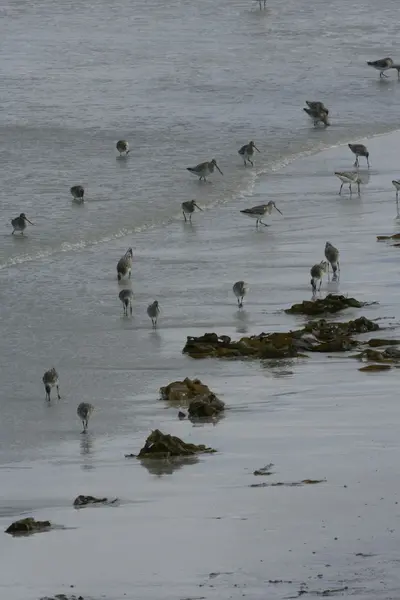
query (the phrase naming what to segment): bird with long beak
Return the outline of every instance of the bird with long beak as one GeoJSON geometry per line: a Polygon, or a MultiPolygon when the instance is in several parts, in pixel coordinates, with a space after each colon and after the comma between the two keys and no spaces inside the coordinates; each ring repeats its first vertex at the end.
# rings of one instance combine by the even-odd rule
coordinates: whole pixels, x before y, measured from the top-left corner
{"type": "Polygon", "coordinates": [[[380,78],[384,77],[388,77],[384,73],[384,71],[388,70],[393,67],[393,63],[394,64],[392,59],[388,57],[384,58],[373,61],[367,61],[367,65],[372,67],[379,71],[380,73],[380,78]]]}
{"type": "Polygon", "coordinates": [[[19,216],[11,220],[11,224],[13,228],[12,235],[13,235],[15,231],[20,231],[22,236],[27,226],[27,223],[34,225],[26,216],[23,212],[19,216]]]}
{"type": "Polygon", "coordinates": [[[256,228],[260,222],[263,226],[269,226],[261,220],[267,214],[271,214],[274,207],[282,216],[282,212],[277,208],[275,203],[271,200],[266,204],[259,205],[254,207],[242,210],[240,212],[245,215],[251,218],[256,219],[256,228]]]}
{"type": "Polygon", "coordinates": [[[349,143],[348,146],[349,148],[356,157],[356,159],[354,165],[355,167],[359,167],[359,157],[365,157],[366,159],[368,168],[370,167],[369,158],[369,152],[366,146],[362,144],[353,144],[349,143]]]}
{"type": "Polygon", "coordinates": [[[223,173],[218,166],[216,160],[212,159],[211,161],[207,161],[199,164],[194,167],[188,167],[187,170],[191,173],[199,177],[200,182],[202,180],[206,181],[206,177],[214,172],[215,166],[219,172],[223,175],[223,173]]]}
{"type": "Polygon", "coordinates": [[[252,159],[254,155],[254,149],[258,152],[260,152],[253,141],[250,141],[248,144],[244,145],[239,149],[238,154],[242,156],[244,161],[244,166],[246,167],[248,161],[253,167],[254,163],[252,159]]]}
{"type": "Polygon", "coordinates": [[[304,111],[312,118],[314,122],[314,126],[317,126],[319,122],[323,123],[326,127],[330,125],[330,123],[328,120],[328,113],[324,110],[319,110],[311,108],[303,108],[304,111]]]}
{"type": "Polygon", "coordinates": [[[357,172],[333,172],[342,182],[340,187],[339,194],[340,196],[344,184],[349,184],[350,195],[352,195],[352,184],[356,184],[358,189],[358,194],[360,197],[360,188],[361,178],[357,172]]]}
{"type": "Polygon", "coordinates": [[[185,222],[189,221],[190,222],[191,222],[191,218],[196,208],[201,211],[204,211],[197,204],[195,200],[192,200],[188,201],[182,202],[182,210],[185,222]],[[188,218],[185,216],[188,215],[188,218]]]}

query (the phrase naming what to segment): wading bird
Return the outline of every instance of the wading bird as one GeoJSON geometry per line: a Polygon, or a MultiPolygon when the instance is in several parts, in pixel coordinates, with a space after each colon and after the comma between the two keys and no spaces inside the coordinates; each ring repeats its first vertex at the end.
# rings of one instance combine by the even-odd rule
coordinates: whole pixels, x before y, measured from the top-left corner
{"type": "Polygon", "coordinates": [[[344,184],[349,184],[350,195],[352,195],[352,185],[356,183],[358,190],[358,194],[360,197],[360,186],[361,180],[357,172],[335,172],[334,174],[342,181],[339,192],[339,195],[341,195],[342,188],[344,184]]]}
{"type": "Polygon", "coordinates": [[[50,402],[51,388],[56,387],[58,399],[62,399],[59,392],[59,382],[58,373],[54,367],[44,373],[42,380],[45,388],[46,395],[46,399],[50,402]]]}
{"type": "Polygon", "coordinates": [[[326,261],[322,261],[318,264],[316,264],[310,269],[311,279],[310,283],[312,287],[313,295],[315,295],[317,288],[318,280],[319,282],[319,286],[318,291],[320,291],[322,283],[322,278],[324,274],[327,270],[328,264],[326,261]]]}
{"type": "Polygon", "coordinates": [[[73,196],[74,200],[76,200],[82,202],[84,201],[84,189],[81,185],[77,185],[70,188],[71,195],[73,196]]]}
{"type": "Polygon", "coordinates": [[[210,160],[212,161],[207,162],[207,161],[199,164],[194,167],[188,167],[187,170],[191,173],[199,177],[199,180],[207,181],[206,177],[214,172],[215,166],[219,172],[223,175],[222,171],[219,168],[215,159],[210,160]]]}
{"type": "Polygon", "coordinates": [[[359,157],[365,157],[367,161],[368,168],[370,167],[369,160],[369,153],[365,145],[361,144],[350,144],[349,142],[348,146],[351,151],[355,154],[356,158],[354,165],[356,167],[360,166],[359,165],[359,157]]]}
{"type": "Polygon", "coordinates": [[[196,208],[201,211],[203,211],[197,204],[195,200],[189,200],[191,201],[186,201],[181,204],[183,214],[185,222],[187,221],[191,222],[191,218],[196,208]],[[188,215],[188,218],[185,216],[188,215]]]}
{"type": "Polygon", "coordinates": [[[147,313],[152,322],[153,329],[157,327],[157,323],[158,317],[160,313],[160,310],[158,301],[154,301],[152,304],[148,305],[147,309],[147,313]]]}
{"type": "Polygon", "coordinates": [[[325,246],[325,258],[327,259],[328,267],[327,265],[328,273],[329,278],[329,265],[331,266],[333,273],[333,279],[337,279],[337,273],[341,274],[340,273],[339,250],[335,247],[328,241],[325,246]]]}
{"type": "Polygon", "coordinates": [[[133,294],[132,290],[128,289],[123,289],[119,294],[119,298],[123,306],[124,315],[128,317],[128,308],[129,308],[131,316],[133,310],[132,306],[133,294]]]}
{"type": "Polygon", "coordinates": [[[261,220],[267,214],[271,214],[273,207],[281,214],[282,214],[280,210],[276,207],[275,202],[270,201],[266,204],[260,205],[247,209],[241,210],[240,212],[245,215],[251,218],[256,219],[256,228],[260,222],[263,226],[269,226],[261,220]]]}
{"type": "Polygon", "coordinates": [[[249,287],[247,283],[243,281],[237,281],[233,286],[233,292],[237,299],[239,309],[243,308],[243,300],[249,289],[249,287]]]}
{"type": "Polygon", "coordinates": [[[125,277],[131,277],[132,266],[133,256],[132,248],[129,248],[122,258],[121,257],[117,264],[117,276],[119,282],[125,277]]]}
{"type": "Polygon", "coordinates": [[[373,61],[367,61],[367,65],[372,67],[380,72],[380,78],[384,77],[388,77],[384,73],[384,71],[388,70],[393,67],[393,61],[391,58],[387,57],[386,58],[380,59],[373,61]]]}
{"type": "Polygon", "coordinates": [[[255,149],[258,152],[260,152],[253,141],[250,141],[248,144],[244,145],[239,149],[238,154],[242,156],[243,158],[245,168],[246,167],[248,161],[253,167],[254,165],[253,158],[255,149]]]}
{"type": "Polygon", "coordinates": [[[83,429],[82,433],[87,433],[89,419],[94,410],[94,406],[89,403],[83,402],[81,403],[80,403],[77,409],[77,414],[78,416],[81,420],[83,425],[83,429]]]}
{"type": "Polygon", "coordinates": [[[21,213],[19,216],[11,220],[11,224],[13,228],[12,235],[13,235],[15,231],[20,231],[22,236],[27,226],[27,222],[28,223],[32,225],[34,224],[28,219],[24,213],[21,213]]]}
{"type": "Polygon", "coordinates": [[[119,155],[122,156],[122,154],[128,155],[130,151],[128,142],[125,140],[119,140],[116,145],[116,147],[117,151],[121,154],[119,155]]]}

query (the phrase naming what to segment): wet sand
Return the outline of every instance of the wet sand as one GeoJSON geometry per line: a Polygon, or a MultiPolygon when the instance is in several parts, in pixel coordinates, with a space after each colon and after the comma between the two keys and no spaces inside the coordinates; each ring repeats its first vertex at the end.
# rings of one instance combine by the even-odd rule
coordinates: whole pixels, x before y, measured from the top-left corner
{"type": "MultiPolygon", "coordinates": [[[[378,599],[398,597],[397,565],[400,557],[396,524],[399,517],[397,473],[399,442],[398,370],[372,374],[359,373],[357,362],[339,355],[270,363],[195,361],[180,354],[187,336],[212,331],[229,335],[293,329],[304,321],[281,312],[290,304],[310,297],[309,268],[322,259],[326,239],[341,249],[341,285],[324,282],[322,292],[340,292],[377,305],[344,312],[343,320],[363,315],[371,319],[383,318],[384,337],[399,337],[398,249],[376,241],[376,235],[400,232],[391,180],[398,177],[397,159],[400,137],[398,133],[368,140],[372,166],[361,196],[338,195],[340,183],[333,170],[352,170],[353,156],[345,145],[295,161],[284,169],[257,182],[252,196],[196,214],[192,226],[177,219],[166,228],[135,235],[135,264],[132,287],[135,295],[134,319],[122,319],[113,262],[125,249],[126,239],[102,248],[101,270],[97,249],[60,258],[60,277],[54,277],[51,260],[44,260],[38,273],[33,263],[0,273],[3,288],[12,293],[18,277],[36,277],[38,287],[45,282],[50,299],[61,291],[70,298],[59,319],[58,307],[46,306],[47,329],[43,330],[43,317],[33,316],[26,342],[26,355],[35,352],[35,340],[42,334],[42,344],[31,361],[24,383],[13,389],[12,372],[5,374],[5,389],[14,395],[16,412],[6,414],[1,447],[2,500],[0,526],[3,530],[21,514],[48,519],[67,528],[18,540],[5,534],[0,537],[3,572],[0,589],[9,600],[36,599],[45,594],[66,593],[113,600],[125,598],[277,598],[296,597],[301,589],[312,592],[349,587],[336,595],[378,599]],[[216,425],[195,426],[177,419],[177,411],[158,400],[158,387],[186,376],[198,376],[225,401],[229,409],[216,425]],[[151,472],[124,453],[138,451],[151,429],[155,428],[219,450],[166,474],[151,472]],[[38,368],[52,355],[60,365],[63,400],[46,406],[38,383],[38,368]],[[271,227],[258,229],[238,211],[273,199],[284,214],[267,219],[271,227]],[[74,510],[71,503],[79,493],[121,498],[120,506],[74,510]],[[78,401],[90,399],[96,406],[87,437],[81,435],[75,412],[78,401]],[[151,332],[144,307],[157,295],[163,311],[158,332],[151,332]],[[251,284],[243,313],[239,316],[231,287],[240,278],[251,284]],[[327,480],[323,484],[294,487],[250,487],[253,483],[299,481],[307,478],[327,480]],[[253,471],[272,461],[274,474],[267,478],[253,476],[253,471]],[[78,328],[82,337],[78,350],[73,342],[78,328]],[[90,331],[84,343],[85,323],[90,331]]],[[[5,309],[5,337],[13,335],[13,314],[5,309]]],[[[40,298],[21,299],[28,313],[40,298]]],[[[208,187],[193,183],[200,202],[208,187]]]]}

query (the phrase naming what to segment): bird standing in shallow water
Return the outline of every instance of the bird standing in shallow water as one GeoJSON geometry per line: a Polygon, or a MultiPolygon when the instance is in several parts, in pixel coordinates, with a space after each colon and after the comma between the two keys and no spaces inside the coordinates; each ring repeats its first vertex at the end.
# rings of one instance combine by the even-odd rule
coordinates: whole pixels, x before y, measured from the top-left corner
{"type": "Polygon", "coordinates": [[[314,122],[314,126],[317,126],[319,122],[323,123],[326,127],[330,125],[330,123],[328,120],[328,112],[325,110],[321,110],[313,108],[303,108],[304,111],[312,118],[314,122]]]}
{"type": "Polygon", "coordinates": [[[263,226],[270,226],[262,221],[262,217],[267,214],[271,214],[273,207],[281,214],[282,214],[280,210],[276,207],[275,202],[270,201],[266,204],[260,205],[247,209],[241,210],[240,212],[248,217],[256,219],[256,228],[260,222],[263,226]]]}
{"type": "Polygon", "coordinates": [[[195,200],[192,200],[188,201],[182,202],[182,210],[185,221],[186,222],[187,221],[191,222],[191,219],[192,215],[196,208],[201,211],[203,210],[197,205],[197,204],[195,200]],[[186,215],[190,215],[187,219],[186,215]]]}
{"type": "Polygon", "coordinates": [[[89,419],[94,410],[94,406],[89,403],[83,402],[78,405],[77,412],[78,416],[81,420],[83,425],[83,429],[82,433],[87,433],[89,419]]]}
{"type": "Polygon", "coordinates": [[[117,273],[118,281],[127,276],[130,278],[131,276],[132,265],[133,257],[133,253],[132,248],[129,248],[122,258],[121,257],[117,264],[117,273]]]}
{"type": "Polygon", "coordinates": [[[157,323],[158,317],[160,313],[160,310],[158,301],[154,301],[152,304],[148,305],[147,309],[147,313],[152,322],[153,329],[157,327],[157,323]]]}
{"type": "Polygon", "coordinates": [[[59,392],[59,381],[58,374],[55,368],[53,368],[45,372],[42,379],[43,383],[45,387],[46,395],[46,399],[50,402],[51,398],[50,397],[52,387],[56,387],[58,399],[62,399],[59,392]]]}
{"type": "Polygon", "coordinates": [[[194,167],[186,168],[189,172],[199,177],[200,182],[202,180],[207,181],[206,178],[208,175],[214,172],[214,167],[216,167],[219,172],[223,175],[222,171],[219,168],[215,159],[210,160],[212,161],[207,161],[199,164],[194,167]]]}
{"type": "Polygon", "coordinates": [[[128,142],[125,140],[119,140],[116,145],[116,147],[121,157],[124,152],[125,156],[127,156],[128,155],[130,151],[128,142]]]}
{"type": "Polygon", "coordinates": [[[365,157],[367,161],[368,168],[370,167],[369,160],[369,153],[365,145],[361,144],[350,144],[349,142],[348,146],[351,151],[355,154],[356,158],[354,165],[356,167],[360,166],[359,165],[359,157],[365,157]]]}
{"type": "Polygon", "coordinates": [[[335,247],[329,242],[326,242],[325,249],[325,257],[327,260],[328,278],[329,276],[329,266],[330,264],[333,272],[333,280],[337,279],[337,273],[341,274],[340,273],[339,250],[335,247]]]}
{"type": "Polygon", "coordinates": [[[128,317],[128,308],[129,306],[131,316],[133,310],[132,306],[133,294],[132,290],[128,289],[123,289],[119,294],[119,298],[121,301],[123,305],[124,315],[128,317]]]}
{"type": "Polygon", "coordinates": [[[356,184],[358,188],[358,194],[360,197],[360,186],[361,180],[357,172],[335,172],[334,174],[342,181],[339,192],[339,195],[341,195],[342,188],[345,183],[349,185],[350,195],[352,195],[352,184],[356,184]]]}
{"type": "Polygon", "coordinates": [[[27,226],[26,223],[33,224],[31,221],[29,221],[24,213],[21,213],[19,216],[11,220],[11,223],[13,228],[12,235],[13,235],[15,231],[20,231],[22,236],[27,226]]]}
{"type": "Polygon", "coordinates": [[[392,180],[392,183],[396,190],[396,199],[397,215],[398,213],[399,215],[398,193],[399,195],[400,185],[400,180],[392,180]]]}
{"type": "Polygon", "coordinates": [[[238,154],[242,156],[243,158],[245,168],[246,167],[248,161],[253,167],[254,165],[253,161],[252,159],[254,155],[254,149],[258,152],[260,152],[253,141],[250,141],[249,143],[243,146],[239,149],[238,154]]]}
{"type": "Polygon", "coordinates": [[[317,290],[317,284],[319,280],[319,286],[318,290],[321,290],[322,280],[323,275],[326,271],[329,264],[325,261],[321,261],[319,264],[315,264],[310,270],[311,278],[311,283],[313,294],[314,296],[317,290]]]}
{"type": "Polygon", "coordinates": [[[377,61],[367,61],[367,65],[372,67],[379,71],[380,71],[380,78],[384,77],[388,77],[383,72],[393,67],[393,61],[391,58],[387,57],[386,58],[375,60],[377,61]]]}
{"type": "Polygon", "coordinates": [[[233,286],[233,292],[237,299],[239,308],[240,310],[243,306],[243,300],[249,289],[249,288],[248,284],[243,281],[237,281],[233,286]]]}
{"type": "Polygon", "coordinates": [[[329,114],[329,110],[325,107],[324,103],[323,103],[319,101],[306,101],[306,103],[310,109],[311,109],[318,112],[325,112],[327,116],[329,114]]]}
{"type": "Polygon", "coordinates": [[[70,188],[70,191],[74,199],[74,200],[78,200],[81,202],[85,201],[84,200],[84,189],[81,185],[77,185],[70,188]]]}

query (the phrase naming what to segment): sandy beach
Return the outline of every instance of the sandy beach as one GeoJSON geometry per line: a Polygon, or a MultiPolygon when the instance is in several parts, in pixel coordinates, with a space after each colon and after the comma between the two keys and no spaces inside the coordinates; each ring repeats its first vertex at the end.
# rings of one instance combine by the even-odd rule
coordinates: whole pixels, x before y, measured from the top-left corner
{"type": "MultiPolygon", "coordinates": [[[[369,374],[358,372],[359,362],[340,354],[271,362],[194,360],[181,354],[187,336],[213,331],[230,336],[295,329],[305,320],[282,312],[294,302],[310,298],[309,268],[322,259],[325,242],[329,239],[341,252],[341,284],[323,282],[322,294],[339,292],[373,304],[360,310],[350,309],[335,319],[347,320],[363,315],[385,326],[384,337],[399,337],[398,247],[376,240],[376,235],[400,232],[391,180],[398,177],[399,132],[367,140],[371,162],[370,173],[361,164],[362,196],[337,195],[340,183],[333,170],[351,170],[353,157],[345,145],[296,160],[283,169],[256,181],[252,194],[195,214],[192,227],[177,216],[167,227],[135,235],[134,319],[122,319],[112,267],[106,267],[98,278],[82,276],[97,270],[97,250],[87,251],[81,261],[67,253],[60,260],[60,279],[50,278],[45,259],[37,273],[31,263],[18,266],[19,277],[34,277],[47,286],[48,298],[60,292],[85,297],[79,311],[66,308],[61,322],[50,300],[46,310],[47,329],[34,358],[35,341],[44,324],[33,306],[39,299],[21,299],[21,309],[31,313],[25,350],[32,358],[25,378],[15,389],[8,373],[3,386],[15,395],[14,440],[7,439],[7,421],[0,445],[2,488],[0,528],[23,516],[48,519],[64,528],[22,539],[1,535],[2,573],[0,595],[8,600],[34,600],[59,593],[111,600],[127,598],[288,598],[331,590],[333,596],[382,599],[397,598],[399,587],[398,488],[396,475],[399,447],[398,370],[369,374]],[[225,415],[217,424],[192,425],[188,420],[178,421],[177,411],[159,400],[159,387],[186,376],[199,378],[227,403],[225,415]],[[218,449],[217,453],[165,471],[149,470],[123,454],[138,452],[149,432],[154,428],[218,449]],[[62,400],[46,405],[39,386],[31,394],[40,364],[52,354],[62,367],[62,400]],[[273,199],[282,212],[268,219],[271,227],[258,229],[242,216],[239,209],[273,199]],[[88,377],[95,410],[87,436],[81,435],[75,412],[77,401],[89,400],[81,392],[88,377]],[[120,498],[120,505],[75,510],[71,504],[78,493],[120,498]],[[158,331],[151,331],[145,309],[157,282],[162,312],[158,331]],[[231,284],[243,277],[251,287],[242,313],[237,312],[231,284]],[[79,327],[83,333],[88,320],[96,324],[79,352],[74,351],[72,331],[79,327]],[[317,485],[251,488],[254,483],[297,482],[308,478],[327,480],[317,485]],[[274,464],[269,478],[255,477],[252,473],[270,462],[274,464]]],[[[13,292],[16,268],[0,271],[2,289],[13,292]]],[[[102,249],[105,256],[118,256],[125,250],[126,239],[102,249]]],[[[5,309],[4,337],[13,340],[13,316],[5,309]]]]}

